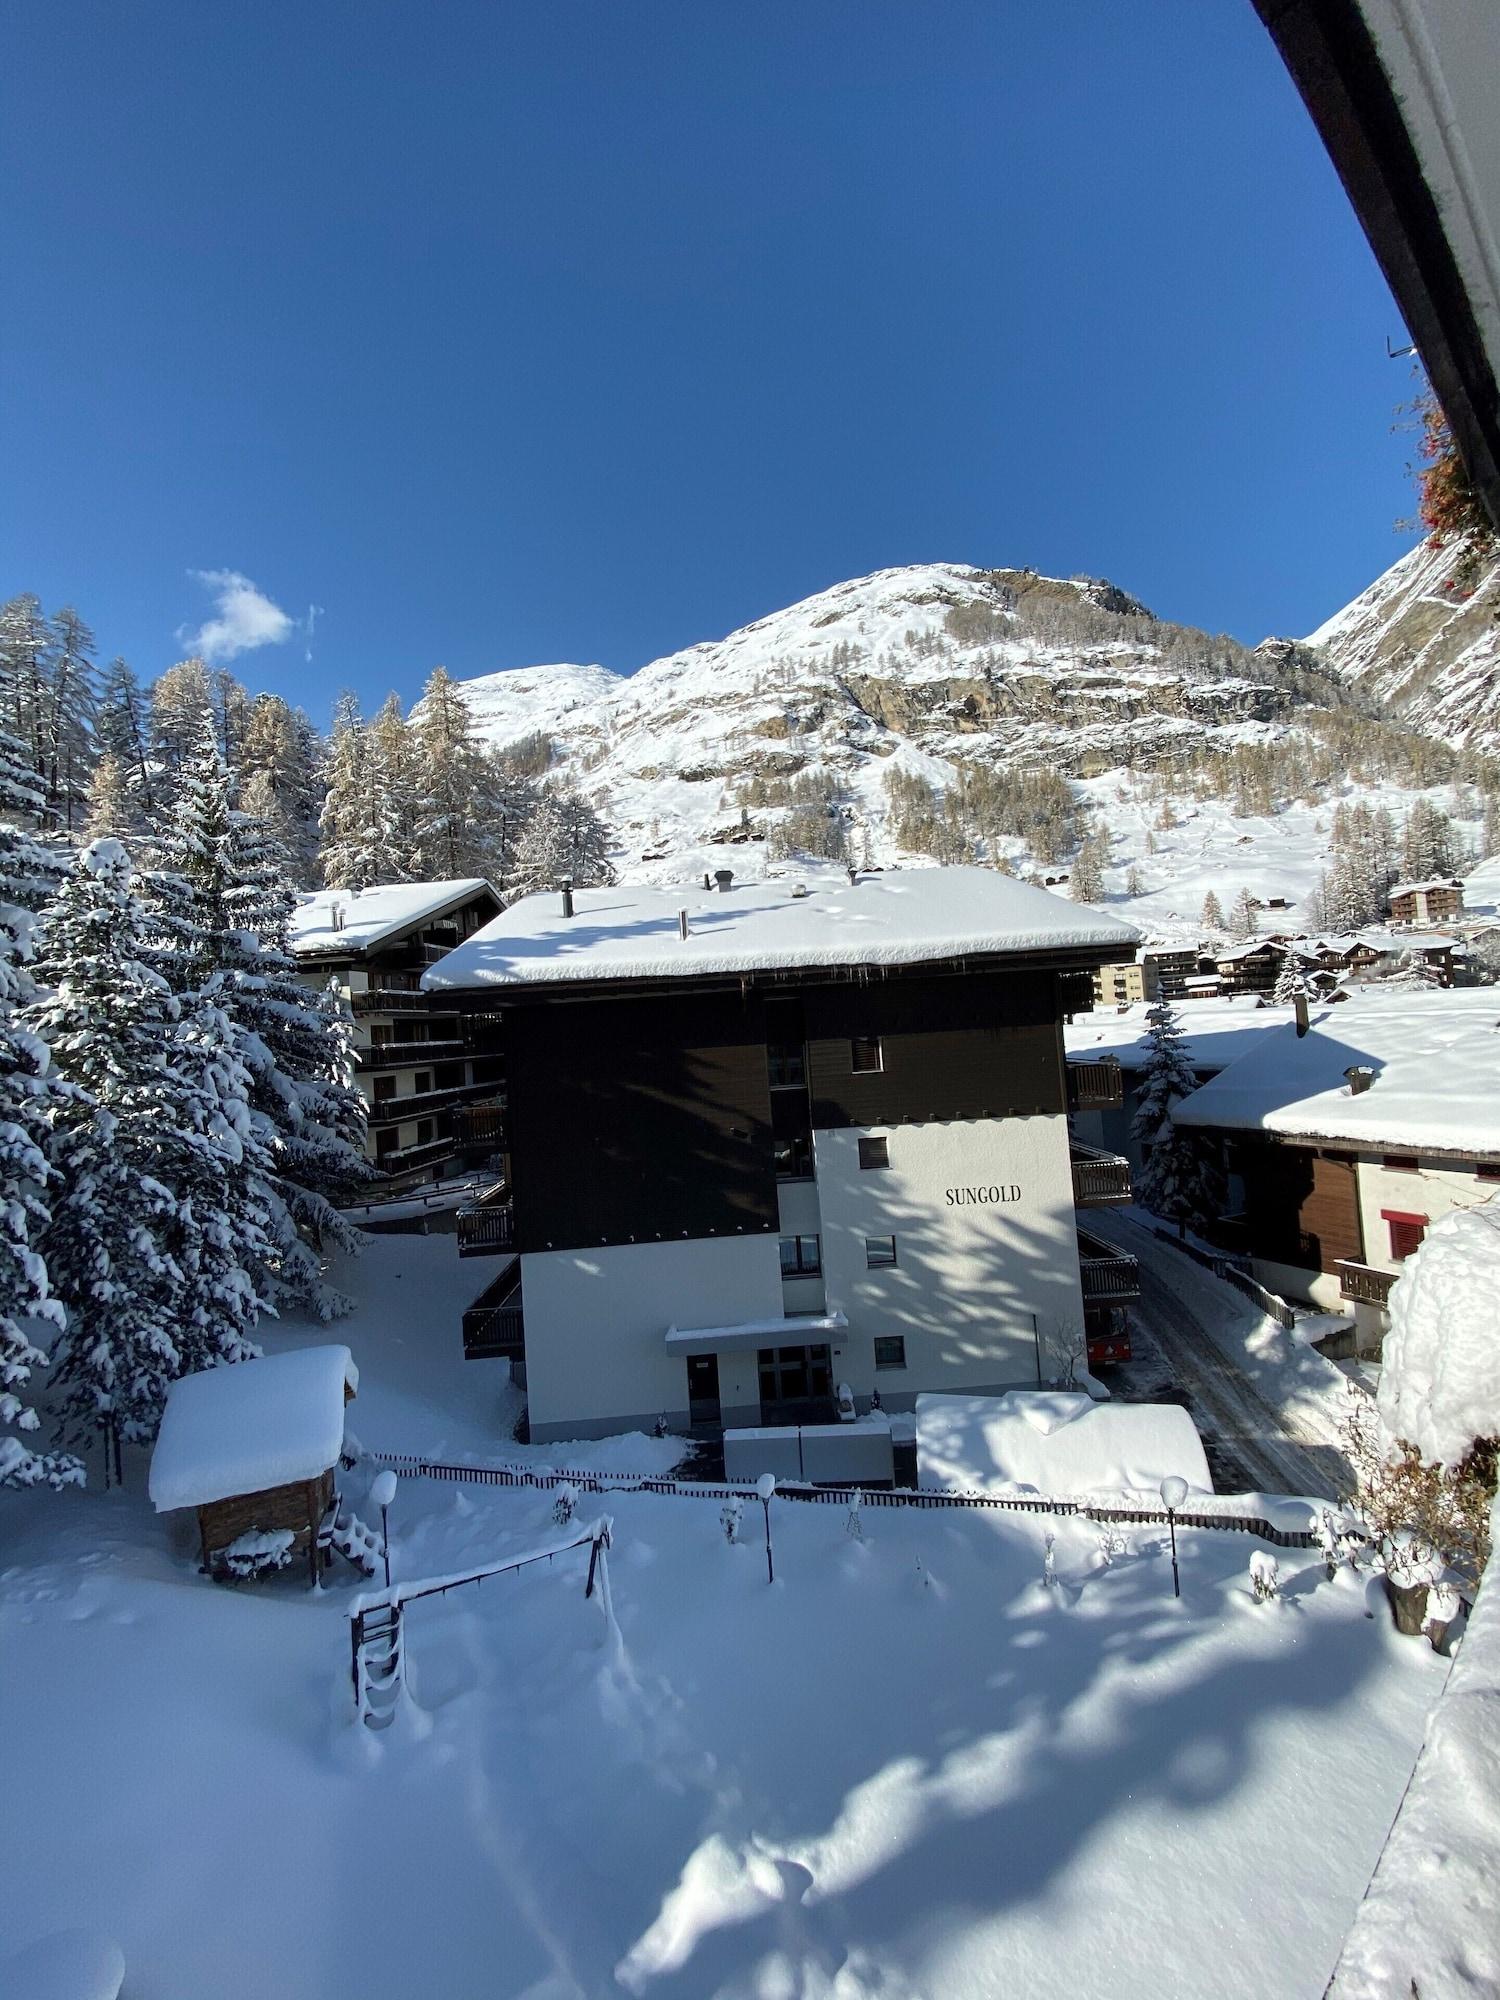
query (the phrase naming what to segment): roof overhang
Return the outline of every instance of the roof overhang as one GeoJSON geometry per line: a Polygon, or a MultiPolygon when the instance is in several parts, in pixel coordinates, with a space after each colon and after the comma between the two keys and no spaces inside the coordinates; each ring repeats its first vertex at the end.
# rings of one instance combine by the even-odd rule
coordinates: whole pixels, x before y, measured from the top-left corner
{"type": "Polygon", "coordinates": [[[1500,152],[1492,129],[1495,80],[1500,74],[1500,8],[1484,0],[1472,5],[1441,4],[1441,0],[1254,0],[1305,103],[1406,321],[1469,475],[1491,519],[1500,531],[1500,186],[1500,152]]]}
{"type": "Polygon", "coordinates": [[[668,1327],[664,1341],[670,1352],[683,1355],[700,1355],[781,1345],[806,1346],[810,1339],[838,1337],[848,1332],[848,1320],[842,1312],[834,1311],[823,1314],[773,1318],[743,1322],[727,1326],[690,1329],[668,1327]]]}

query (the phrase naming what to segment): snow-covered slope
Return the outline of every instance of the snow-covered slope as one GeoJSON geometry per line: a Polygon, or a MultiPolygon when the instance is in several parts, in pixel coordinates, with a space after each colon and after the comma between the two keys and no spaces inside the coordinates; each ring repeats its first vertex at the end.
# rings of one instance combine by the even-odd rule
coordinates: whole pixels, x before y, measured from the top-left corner
{"type": "Polygon", "coordinates": [[[1308,637],[1307,646],[1319,649],[1349,686],[1404,723],[1452,743],[1488,750],[1500,750],[1500,563],[1491,566],[1468,595],[1455,587],[1456,551],[1424,542],[1409,552],[1355,600],[1308,637]]]}
{"type": "Polygon", "coordinates": [[[1208,742],[1253,741],[1283,733],[1305,701],[1339,702],[1342,687],[1303,650],[1283,643],[1254,650],[1157,619],[1127,594],[1094,579],[1049,580],[1032,572],[931,564],[891,570],[838,585],[715,641],[689,647],[624,678],[599,667],[543,666],[490,675],[463,685],[485,738],[502,747],[542,731],[554,739],[554,769],[576,781],[604,811],[622,843],[621,870],[632,879],[670,880],[722,858],[724,844],[763,850],[739,871],[761,874],[764,842],[792,806],[833,792],[857,858],[896,860],[885,777],[896,768],[947,786],[959,765],[1088,774],[1164,763],[1208,742]]]}

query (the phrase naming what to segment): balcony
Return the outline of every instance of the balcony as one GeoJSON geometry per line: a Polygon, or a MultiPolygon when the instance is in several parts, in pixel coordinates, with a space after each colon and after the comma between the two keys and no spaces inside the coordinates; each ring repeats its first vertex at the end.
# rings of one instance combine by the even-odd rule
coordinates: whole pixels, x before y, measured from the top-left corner
{"type": "Polygon", "coordinates": [[[502,1101],[461,1106],[454,1114],[454,1131],[460,1145],[467,1147],[486,1147],[499,1150],[505,1143],[505,1107],[502,1101]]]}
{"type": "Polygon", "coordinates": [[[1136,1258],[1117,1249],[1103,1239],[1079,1229],[1080,1272],[1083,1300],[1086,1307],[1107,1306],[1129,1303],[1139,1297],[1139,1267],[1136,1258]]]}
{"type": "Polygon", "coordinates": [[[451,1135],[379,1154],[375,1163],[380,1171],[392,1177],[403,1175],[435,1165],[455,1155],[456,1143],[451,1135]]]}
{"type": "Polygon", "coordinates": [[[1084,1146],[1074,1140],[1070,1145],[1070,1152],[1075,1206],[1080,1208],[1127,1203],[1132,1199],[1129,1162],[1125,1158],[1084,1146]]]}
{"type": "Polygon", "coordinates": [[[1118,1109],[1123,1105],[1123,1079],[1120,1064],[1115,1057],[1104,1057],[1096,1060],[1082,1061],[1069,1060],[1066,1066],[1069,1109],[1074,1111],[1118,1109]]]}
{"type": "Polygon", "coordinates": [[[1380,1270],[1357,1262],[1340,1260],[1335,1264],[1340,1281],[1340,1295],[1343,1300],[1371,1305],[1383,1309],[1387,1306],[1390,1292],[1399,1274],[1380,1270]]]}
{"type": "Polygon", "coordinates": [[[432,1009],[428,995],[408,989],[373,988],[365,991],[355,991],[350,997],[352,1011],[357,1016],[369,1014],[426,1014],[432,1009]]]}
{"type": "Polygon", "coordinates": [[[462,1059],[468,1052],[468,1045],[462,1037],[398,1041],[387,1041],[356,1049],[355,1054],[356,1069],[360,1071],[421,1066],[436,1061],[462,1059]]]}
{"type": "Polygon", "coordinates": [[[492,1255],[511,1250],[513,1243],[513,1214],[508,1183],[499,1182],[477,1201],[459,1208],[456,1219],[459,1256],[492,1255]]]}
{"type": "Polygon", "coordinates": [[[518,1262],[513,1258],[500,1275],[463,1314],[463,1344],[466,1359],[503,1358],[515,1363],[524,1361],[524,1330],[521,1285],[518,1262]]]}
{"type": "Polygon", "coordinates": [[[436,1090],[383,1097],[367,1106],[367,1122],[372,1125],[398,1123],[421,1117],[431,1116],[454,1106],[472,1086],[454,1086],[436,1090]]]}

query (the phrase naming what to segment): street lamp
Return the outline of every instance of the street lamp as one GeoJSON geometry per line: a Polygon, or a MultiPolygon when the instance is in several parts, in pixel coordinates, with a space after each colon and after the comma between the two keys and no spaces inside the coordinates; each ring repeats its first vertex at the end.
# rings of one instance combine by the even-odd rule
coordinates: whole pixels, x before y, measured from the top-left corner
{"type": "Polygon", "coordinates": [[[760,1476],[757,1483],[757,1493],[764,1508],[767,1562],[768,1568],[768,1583],[774,1583],[774,1572],[770,1518],[770,1503],[776,1489],[776,1479],[774,1474],[766,1473],[760,1476]]]}
{"type": "Polygon", "coordinates": [[[1168,1515],[1174,1586],[1174,1598],[1180,1598],[1180,1586],[1177,1551],[1175,1537],[1175,1510],[1181,1507],[1188,1494],[1188,1483],[1179,1475],[1169,1475],[1161,1481],[1160,1494],[1168,1515]]]}
{"type": "Polygon", "coordinates": [[[371,1486],[370,1493],[371,1500],[379,1508],[382,1522],[382,1537],[385,1583],[388,1590],[391,1583],[389,1534],[388,1529],[388,1508],[393,1503],[397,1489],[397,1476],[391,1469],[383,1469],[376,1476],[371,1486]]]}

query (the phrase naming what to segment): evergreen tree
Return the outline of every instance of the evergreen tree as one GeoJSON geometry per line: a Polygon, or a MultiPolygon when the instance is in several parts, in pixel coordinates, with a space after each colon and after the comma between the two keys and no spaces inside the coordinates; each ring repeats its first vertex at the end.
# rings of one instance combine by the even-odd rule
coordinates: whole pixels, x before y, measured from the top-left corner
{"type": "Polygon", "coordinates": [[[204,660],[194,657],[175,664],[154,683],[150,694],[151,754],[157,768],[160,799],[171,801],[181,768],[192,758],[203,739],[204,725],[215,726],[212,680],[204,660]]]}
{"type": "Polygon", "coordinates": [[[1224,912],[1216,894],[1212,889],[1205,895],[1200,918],[1201,925],[1210,932],[1223,933],[1227,927],[1224,912]]]}
{"type": "Polygon", "coordinates": [[[314,734],[305,716],[276,695],[257,695],[247,718],[238,772],[240,809],[264,822],[286,857],[292,880],[303,885],[316,880],[318,798],[314,734]]]}
{"type": "Polygon", "coordinates": [[[344,693],[336,706],[325,774],[327,788],[320,816],[320,849],[324,881],[328,886],[357,892],[385,880],[385,808],[373,783],[367,731],[353,693],[344,693]]]}
{"type": "Polygon", "coordinates": [[[210,699],[216,738],[222,760],[231,773],[238,773],[248,730],[252,706],[248,689],[224,668],[213,670],[210,679],[210,699]]]}
{"type": "Polygon", "coordinates": [[[1305,974],[1294,954],[1288,953],[1283,962],[1273,992],[1273,1000],[1280,1004],[1293,1004],[1297,998],[1307,996],[1308,989],[1305,974]]]}
{"type": "Polygon", "coordinates": [[[1129,896],[1135,897],[1145,893],[1145,882],[1141,869],[1133,863],[1127,872],[1126,881],[1126,891],[1129,896]]]}
{"type": "Polygon", "coordinates": [[[156,805],[149,761],[150,714],[148,702],[127,663],[117,656],[106,670],[98,702],[96,735],[100,752],[114,756],[141,811],[148,816],[156,805]]]}
{"type": "Polygon", "coordinates": [[[84,829],[86,840],[127,837],[134,828],[137,815],[126,781],[126,775],[118,759],[112,752],[106,751],[99,758],[95,766],[89,789],[84,829]]]}
{"type": "MultiPolygon", "coordinates": [[[[422,758],[414,732],[404,718],[398,697],[392,692],[371,721],[367,730],[368,778],[386,860],[383,881],[400,882],[420,879],[418,826],[424,815],[422,758]]],[[[480,815],[481,801],[477,790],[471,806],[476,819],[480,815]]]]}
{"type": "Polygon", "coordinates": [[[559,884],[566,876],[580,889],[612,883],[615,875],[608,858],[609,832],[593,810],[578,794],[562,788],[550,788],[544,793],[517,846],[513,879],[507,891],[510,900],[559,884]]]}
{"type": "Polygon", "coordinates": [[[47,807],[54,819],[71,831],[85,795],[93,757],[93,731],[96,696],[93,634],[74,610],[64,607],[53,621],[52,665],[41,732],[47,807]]]}
{"type": "Polygon", "coordinates": [[[414,784],[419,813],[410,861],[417,879],[438,880],[482,877],[488,867],[486,784],[492,767],[478,744],[467,701],[441,665],[430,674],[412,723],[415,746],[414,784]]]}
{"type": "Polygon", "coordinates": [[[1456,832],[1448,815],[1425,798],[1417,798],[1409,811],[1402,834],[1401,855],[1402,879],[1409,882],[1428,880],[1454,874],[1460,861],[1456,832]]]}
{"type": "Polygon", "coordinates": [[[1224,1187],[1206,1143],[1172,1125],[1171,1107],[1199,1087],[1184,1045],[1180,1017],[1169,1001],[1158,1001],[1148,1011],[1147,1051],[1130,1132],[1142,1149],[1143,1163],[1136,1194],[1142,1205],[1165,1220],[1176,1222],[1181,1235],[1190,1223],[1199,1230],[1222,1214],[1224,1187]]]}
{"type": "Polygon", "coordinates": [[[148,897],[157,935],[157,962],[175,993],[220,1009],[234,1030],[236,1054],[247,1072],[255,1135],[267,1156],[270,1256],[258,1276],[262,1291],[292,1299],[329,1318],[349,1304],[322,1284],[317,1253],[326,1246],[355,1251],[362,1240],[335,1206],[371,1177],[363,1155],[365,1107],[353,1081],[348,1021],[300,983],[288,944],[295,897],[284,879],[284,857],[265,825],[230,810],[228,777],[211,734],[206,731],[195,759],[184,768],[163,843],[163,867],[148,878],[148,897]]]}
{"type": "Polygon", "coordinates": [[[1096,904],[1102,899],[1104,892],[1102,861],[1104,857],[1104,844],[1097,835],[1091,833],[1082,841],[1070,871],[1070,893],[1073,901],[1096,904]]]}
{"type": "Polygon", "coordinates": [[[0,697],[4,706],[4,730],[24,746],[26,765],[36,778],[45,780],[44,725],[54,655],[54,636],[37,596],[25,592],[0,607],[0,697]]]}
{"type": "Polygon", "coordinates": [[[1236,937],[1247,940],[1256,936],[1258,932],[1258,912],[1254,897],[1248,887],[1242,887],[1238,893],[1230,911],[1229,924],[1231,931],[1236,937]]]}
{"type": "Polygon", "coordinates": [[[37,1340],[43,1327],[65,1328],[65,1312],[53,1293],[41,1245],[50,1219],[47,1201],[53,1176],[47,1159],[48,1114],[58,1097],[46,1046],[17,1013],[36,997],[31,971],[35,911],[55,880],[52,860],[16,822],[37,817],[42,804],[25,743],[0,734],[0,1485],[80,1484],[83,1467],[70,1455],[34,1449],[29,1441],[41,1427],[36,1413],[24,1399],[32,1372],[50,1359],[37,1340]]]}

